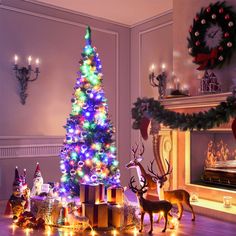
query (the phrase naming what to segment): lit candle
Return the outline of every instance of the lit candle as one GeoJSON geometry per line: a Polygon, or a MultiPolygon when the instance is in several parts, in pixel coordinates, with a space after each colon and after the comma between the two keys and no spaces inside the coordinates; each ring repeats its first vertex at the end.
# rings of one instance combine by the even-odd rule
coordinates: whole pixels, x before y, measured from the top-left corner
{"type": "Polygon", "coordinates": [[[230,196],[224,196],[223,199],[223,204],[225,208],[230,208],[232,205],[232,197],[230,196]]]}
{"type": "Polygon", "coordinates": [[[16,54],[14,57],[14,62],[16,66],[18,61],[18,56],[16,54]]]}
{"type": "Polygon", "coordinates": [[[165,72],[166,68],[166,64],[164,63],[162,63],[161,68],[162,68],[162,72],[165,72]]]}
{"type": "Polygon", "coordinates": [[[192,202],[197,202],[198,200],[198,195],[196,193],[192,193],[190,199],[192,202]]]}
{"type": "Polygon", "coordinates": [[[179,78],[175,78],[174,81],[176,91],[177,90],[179,90],[180,83],[180,79],[179,78]]]}
{"type": "Polygon", "coordinates": [[[40,66],[39,65],[39,58],[37,58],[35,62],[36,63],[36,67],[40,66]]]}
{"type": "Polygon", "coordinates": [[[28,65],[31,65],[32,57],[30,55],[28,58],[28,65]]]}
{"type": "Polygon", "coordinates": [[[150,68],[150,72],[153,73],[154,73],[155,67],[155,65],[153,63],[150,68]]]}
{"type": "Polygon", "coordinates": [[[117,235],[117,231],[114,229],[112,232],[113,236],[116,236],[117,235]]]}

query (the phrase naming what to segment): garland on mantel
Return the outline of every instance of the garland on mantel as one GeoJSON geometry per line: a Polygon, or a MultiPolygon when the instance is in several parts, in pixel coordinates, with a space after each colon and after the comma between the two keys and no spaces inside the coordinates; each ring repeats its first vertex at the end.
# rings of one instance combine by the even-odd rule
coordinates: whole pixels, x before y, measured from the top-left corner
{"type": "Polygon", "coordinates": [[[226,101],[222,102],[214,108],[211,108],[207,111],[189,114],[176,112],[166,109],[161,105],[160,101],[154,100],[154,98],[138,98],[134,105],[132,109],[132,117],[134,120],[133,125],[133,129],[141,129],[142,123],[144,119],[154,120],[158,122],[173,129],[179,129],[183,131],[196,129],[199,130],[205,130],[220,126],[222,124],[228,122],[231,117],[234,118],[236,117],[236,94],[234,91],[233,95],[227,97],[226,101]]]}

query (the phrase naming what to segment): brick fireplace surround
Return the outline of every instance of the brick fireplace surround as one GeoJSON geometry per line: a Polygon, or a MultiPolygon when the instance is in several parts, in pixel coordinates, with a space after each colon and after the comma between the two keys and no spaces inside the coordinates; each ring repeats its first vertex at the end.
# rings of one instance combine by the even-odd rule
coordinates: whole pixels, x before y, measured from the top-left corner
{"type": "MultiPolygon", "coordinates": [[[[158,150],[162,165],[166,170],[166,164],[165,159],[168,159],[173,168],[172,174],[169,178],[169,184],[166,188],[173,189],[182,188],[186,190],[190,193],[196,193],[199,198],[197,202],[192,202],[195,212],[216,218],[222,219],[222,218],[228,221],[236,222],[236,191],[228,190],[217,187],[216,188],[192,184],[190,181],[190,162],[191,158],[190,151],[190,131],[184,132],[176,130],[172,130],[162,126],[157,138],[153,135],[154,153],[157,161],[157,158],[155,154],[157,145],[155,145],[156,140],[159,140],[159,145],[158,150]],[[233,205],[230,209],[223,206],[223,196],[231,196],[233,205]]],[[[214,107],[227,98],[231,93],[223,93],[219,94],[216,94],[188,97],[165,99],[162,103],[166,108],[178,112],[192,113],[194,112],[205,111],[212,107],[214,107]]],[[[230,122],[212,130],[223,131],[231,131],[231,122],[230,122]]],[[[160,168],[158,169],[162,172],[160,168]]]]}

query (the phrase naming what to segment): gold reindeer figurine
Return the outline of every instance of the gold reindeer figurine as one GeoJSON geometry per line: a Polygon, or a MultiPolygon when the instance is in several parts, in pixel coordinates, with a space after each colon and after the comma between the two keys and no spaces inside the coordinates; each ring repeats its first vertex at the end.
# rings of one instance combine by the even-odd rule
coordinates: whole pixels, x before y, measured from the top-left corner
{"type": "Polygon", "coordinates": [[[164,191],[163,188],[164,183],[167,181],[167,175],[171,174],[172,170],[168,161],[166,160],[168,168],[166,173],[160,176],[156,173],[155,173],[153,169],[153,165],[154,159],[151,163],[150,169],[148,166],[148,171],[154,176],[152,176],[155,180],[157,184],[157,189],[158,195],[160,200],[166,200],[172,203],[172,204],[176,204],[178,208],[179,214],[178,220],[181,220],[183,212],[183,204],[185,204],[191,209],[192,215],[192,221],[195,221],[195,214],[193,210],[193,208],[190,203],[190,195],[186,190],[180,189],[169,191],[164,191]]]}
{"type": "Polygon", "coordinates": [[[126,166],[126,168],[130,169],[131,168],[136,168],[139,179],[140,184],[141,182],[142,176],[146,179],[147,183],[148,191],[153,190],[157,191],[157,187],[156,183],[153,179],[151,175],[147,173],[146,172],[144,168],[140,162],[144,159],[143,158],[142,156],[145,150],[144,147],[143,142],[142,144],[142,148],[137,157],[137,153],[139,145],[136,142],[136,148],[132,147],[133,158],[126,166]]]}
{"type": "Polygon", "coordinates": [[[141,179],[142,185],[140,189],[137,188],[137,186],[133,186],[133,185],[135,182],[134,175],[130,180],[129,187],[136,195],[139,201],[140,208],[141,212],[141,226],[139,232],[142,232],[143,228],[143,221],[145,213],[148,213],[150,217],[151,228],[149,232],[149,234],[152,234],[153,228],[153,213],[158,213],[163,212],[163,213],[165,220],[165,225],[163,230],[161,231],[163,232],[167,231],[166,230],[168,219],[168,215],[172,207],[172,204],[169,202],[165,200],[157,201],[151,201],[144,198],[143,195],[147,190],[148,184],[147,186],[147,181],[144,177],[141,179]]]}

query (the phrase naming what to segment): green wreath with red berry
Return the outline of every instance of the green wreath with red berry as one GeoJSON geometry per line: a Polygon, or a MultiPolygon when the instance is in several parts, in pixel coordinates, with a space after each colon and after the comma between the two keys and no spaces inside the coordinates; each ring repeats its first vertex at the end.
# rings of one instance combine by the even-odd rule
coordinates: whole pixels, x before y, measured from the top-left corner
{"type": "Polygon", "coordinates": [[[189,30],[188,45],[189,54],[194,58],[193,62],[199,65],[198,70],[203,70],[212,69],[216,67],[221,67],[225,62],[229,62],[231,57],[232,57],[233,51],[236,47],[236,14],[232,10],[232,6],[227,6],[225,2],[215,2],[217,3],[211,4],[207,8],[202,8],[200,12],[196,14],[192,25],[189,30]]]}

